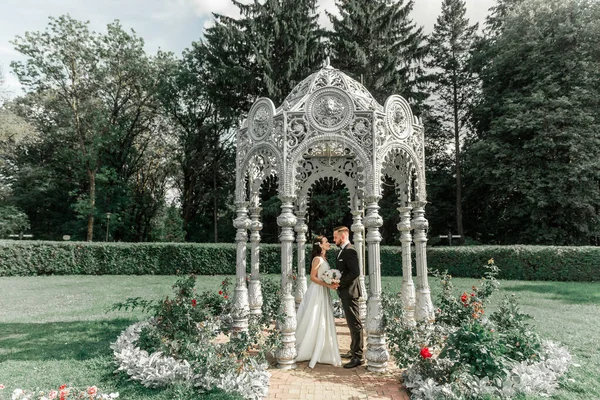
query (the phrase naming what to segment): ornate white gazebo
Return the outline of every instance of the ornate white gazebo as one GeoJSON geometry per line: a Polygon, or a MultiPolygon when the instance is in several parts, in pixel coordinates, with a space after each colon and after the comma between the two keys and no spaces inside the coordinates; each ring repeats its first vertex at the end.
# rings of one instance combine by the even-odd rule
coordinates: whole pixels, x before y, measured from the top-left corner
{"type": "MultiPolygon", "coordinates": [[[[307,226],[305,222],[309,190],[316,181],[322,179],[338,179],[348,188],[350,209],[353,216],[353,242],[360,255],[366,238],[369,284],[368,298],[360,298],[361,318],[366,321],[367,345],[366,355],[369,371],[385,370],[389,358],[381,322],[380,226],[384,223],[378,211],[382,180],[386,175],[394,180],[398,197],[402,251],[402,296],[408,317],[418,320],[433,320],[434,316],[427,276],[426,248],[428,221],[423,217],[426,200],[424,162],[424,129],[405,99],[396,95],[390,96],[382,107],[364,86],[328,64],[297,85],[277,109],[269,98],[260,98],[251,107],[248,117],[237,134],[236,185],[236,226],[237,257],[234,324],[237,329],[247,329],[248,313],[260,314],[262,299],[259,273],[260,213],[260,186],[267,176],[278,176],[282,212],[276,221],[280,227],[282,307],[287,317],[281,327],[284,346],[277,356],[279,368],[295,368],[295,353],[296,308],[307,289],[305,250],[307,226]],[[297,243],[297,291],[292,294],[293,246],[294,239],[297,243]],[[249,229],[251,245],[251,279],[246,287],[246,248],[249,229]],[[417,270],[416,289],[412,279],[411,260],[411,242],[415,245],[417,270]]],[[[361,256],[361,272],[360,281],[365,295],[364,267],[361,256]]]]}

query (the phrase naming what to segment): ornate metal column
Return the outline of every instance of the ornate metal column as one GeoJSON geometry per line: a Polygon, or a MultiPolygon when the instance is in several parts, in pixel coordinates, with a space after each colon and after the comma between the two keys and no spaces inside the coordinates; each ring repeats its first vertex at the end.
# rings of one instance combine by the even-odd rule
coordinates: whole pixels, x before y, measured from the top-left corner
{"type": "Polygon", "coordinates": [[[418,321],[434,321],[434,310],[430,294],[430,289],[428,285],[426,253],[426,231],[428,228],[428,222],[424,216],[424,211],[425,201],[415,201],[411,203],[413,207],[413,218],[411,226],[414,231],[414,237],[416,256],[417,274],[415,319],[418,321]]]}
{"type": "Polygon", "coordinates": [[[359,306],[360,318],[364,326],[366,326],[367,310],[367,302],[368,296],[365,283],[365,267],[363,258],[364,234],[364,226],[362,222],[362,208],[358,199],[354,199],[353,209],[351,212],[353,216],[353,222],[351,229],[354,234],[353,239],[354,246],[358,254],[359,260],[360,274],[359,279],[362,296],[359,299],[359,306]]]}
{"type": "Polygon", "coordinates": [[[248,295],[246,284],[246,245],[248,237],[247,231],[250,226],[251,222],[247,215],[248,213],[246,202],[236,202],[236,207],[237,217],[234,221],[234,225],[237,229],[236,240],[237,245],[236,258],[236,285],[234,294],[233,325],[234,329],[240,331],[246,331],[248,327],[248,314],[249,310],[248,295]]]}
{"type": "Polygon", "coordinates": [[[400,238],[402,249],[402,289],[401,291],[403,304],[406,314],[408,320],[414,321],[415,315],[415,307],[416,303],[415,296],[415,289],[412,277],[411,252],[411,247],[412,237],[410,232],[411,228],[410,221],[410,212],[413,207],[399,207],[398,210],[400,214],[400,221],[397,227],[401,234],[400,238]]]}
{"type": "Polygon", "coordinates": [[[260,232],[263,226],[259,220],[261,209],[260,207],[252,207],[250,210],[250,214],[251,222],[250,227],[251,233],[250,237],[251,245],[251,275],[248,290],[249,306],[250,314],[255,315],[262,315],[262,305],[263,301],[261,289],[260,274],[260,241],[261,239],[260,232]]]}
{"type": "Polygon", "coordinates": [[[293,229],[296,223],[296,216],[292,213],[294,196],[281,196],[282,206],[281,204],[282,211],[276,222],[281,228],[280,240],[281,242],[281,279],[282,295],[281,310],[284,314],[284,321],[280,328],[282,335],[282,348],[278,351],[276,356],[279,369],[291,369],[296,368],[296,364],[295,359],[297,355],[295,333],[297,325],[295,307],[295,301],[292,295],[292,284],[291,280],[292,270],[294,232],[293,229]]]}
{"type": "Polygon", "coordinates": [[[296,233],[297,249],[297,273],[295,298],[296,308],[297,309],[302,301],[307,288],[305,250],[306,238],[306,234],[308,231],[308,227],[305,222],[306,208],[306,200],[303,196],[298,202],[298,207],[296,212],[297,222],[294,228],[296,233]]]}
{"type": "Polygon", "coordinates": [[[378,201],[380,197],[376,196],[370,196],[366,198],[366,214],[364,224],[368,231],[366,238],[368,249],[369,279],[370,291],[368,300],[367,319],[367,350],[368,370],[375,372],[385,371],[389,357],[386,345],[384,332],[382,324],[381,289],[380,254],[380,249],[381,235],[378,228],[383,225],[383,221],[378,212],[378,201]]]}

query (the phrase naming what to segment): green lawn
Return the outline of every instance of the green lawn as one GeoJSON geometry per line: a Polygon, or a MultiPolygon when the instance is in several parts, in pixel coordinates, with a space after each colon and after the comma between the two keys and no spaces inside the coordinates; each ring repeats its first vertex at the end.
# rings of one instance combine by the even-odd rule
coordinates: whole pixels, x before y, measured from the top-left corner
{"type": "MultiPolygon", "coordinates": [[[[118,391],[123,399],[189,399],[191,393],[184,388],[175,388],[159,391],[146,389],[113,373],[112,355],[109,345],[128,324],[146,317],[138,312],[105,312],[111,305],[128,297],[159,298],[171,294],[171,286],[176,280],[176,276],[50,276],[46,277],[0,277],[0,383],[7,387],[1,392],[0,399],[7,398],[14,388],[33,389],[54,388],[64,383],[80,387],[95,385],[105,392],[118,391]]],[[[501,281],[501,293],[494,295],[497,303],[506,292],[518,295],[522,310],[534,317],[533,324],[542,336],[567,345],[579,366],[572,367],[562,383],[562,387],[553,399],[600,399],[600,283],[501,281]]],[[[198,290],[218,290],[224,276],[200,276],[198,280],[198,290]]],[[[383,289],[398,291],[401,284],[400,277],[383,277],[383,289]]],[[[458,292],[469,290],[476,280],[455,278],[454,282],[458,292]]],[[[439,290],[436,279],[431,280],[433,304],[439,290]]],[[[210,398],[221,398],[217,395],[210,398]]]]}

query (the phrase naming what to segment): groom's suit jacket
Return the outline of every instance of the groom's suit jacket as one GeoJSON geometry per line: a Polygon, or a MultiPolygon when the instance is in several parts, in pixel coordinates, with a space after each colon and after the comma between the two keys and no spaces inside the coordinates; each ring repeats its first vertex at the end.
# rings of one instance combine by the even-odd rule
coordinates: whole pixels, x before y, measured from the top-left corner
{"type": "Polygon", "coordinates": [[[338,291],[339,298],[358,298],[361,296],[361,292],[359,280],[360,271],[359,266],[358,255],[354,247],[350,243],[338,254],[336,261],[336,267],[342,274],[338,291]]]}

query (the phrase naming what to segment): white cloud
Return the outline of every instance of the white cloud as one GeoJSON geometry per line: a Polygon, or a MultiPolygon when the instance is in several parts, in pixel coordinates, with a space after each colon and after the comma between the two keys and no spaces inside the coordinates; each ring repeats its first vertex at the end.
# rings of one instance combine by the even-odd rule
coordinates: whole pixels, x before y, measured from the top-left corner
{"type": "Polygon", "coordinates": [[[14,55],[18,54],[18,52],[14,50],[14,48],[8,45],[0,44],[0,55],[14,55]]]}
{"type": "MultiPolygon", "coordinates": [[[[239,14],[237,7],[229,0],[186,0],[190,5],[193,9],[196,15],[200,17],[204,17],[211,16],[211,13],[216,13],[234,17],[238,16],[239,14]]],[[[251,3],[251,0],[242,0],[239,2],[246,4],[251,3]]]]}

